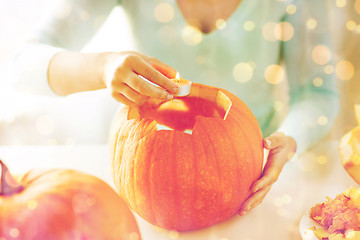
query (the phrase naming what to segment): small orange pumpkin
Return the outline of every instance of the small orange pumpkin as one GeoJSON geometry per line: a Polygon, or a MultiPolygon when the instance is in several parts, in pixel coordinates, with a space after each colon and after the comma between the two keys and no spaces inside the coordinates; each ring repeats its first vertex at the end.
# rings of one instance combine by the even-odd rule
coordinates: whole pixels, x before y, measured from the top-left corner
{"type": "Polygon", "coordinates": [[[262,171],[263,153],[262,134],[257,120],[245,103],[229,92],[221,89],[194,83],[190,95],[167,102],[151,99],[143,105],[138,107],[125,107],[121,109],[114,119],[110,135],[110,153],[112,160],[112,170],[116,188],[120,195],[126,200],[133,211],[152,224],[168,229],[183,231],[193,230],[212,225],[225,220],[236,214],[245,199],[250,196],[250,185],[260,177],[262,171]]]}
{"type": "Polygon", "coordinates": [[[140,239],[138,227],[133,215],[124,202],[111,187],[101,180],[93,176],[73,170],[52,170],[41,172],[30,171],[23,176],[18,178],[18,182],[10,175],[6,166],[0,161],[2,171],[0,189],[0,239],[32,240],[37,239],[79,240],[86,239],[119,240],[140,239]]]}

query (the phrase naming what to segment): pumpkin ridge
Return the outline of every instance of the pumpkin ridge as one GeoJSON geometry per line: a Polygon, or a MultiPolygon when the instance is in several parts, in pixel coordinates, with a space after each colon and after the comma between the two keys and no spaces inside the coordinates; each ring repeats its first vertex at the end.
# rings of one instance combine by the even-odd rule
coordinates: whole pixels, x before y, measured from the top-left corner
{"type": "MultiPolygon", "coordinates": [[[[150,171],[151,161],[144,161],[140,162],[138,161],[136,162],[137,166],[141,164],[145,164],[145,167],[144,165],[141,174],[142,172],[142,179],[141,183],[139,180],[139,184],[149,186],[147,187],[142,187],[140,191],[144,191],[144,189],[148,190],[142,194],[149,196],[147,199],[146,203],[140,202],[137,206],[139,207],[139,204],[143,207],[142,208],[140,212],[137,213],[143,212],[144,216],[148,217],[150,221],[154,220],[152,216],[156,215],[155,214],[154,212],[152,198],[150,188],[151,190],[150,177],[150,171]],[[145,208],[147,212],[144,211],[145,208]]],[[[150,135],[142,137],[139,141],[139,146],[143,147],[145,141],[151,141],[146,139],[150,137],[148,136],[150,135]]],[[[146,153],[150,156],[153,156],[154,148],[149,148],[149,152],[146,153]]],[[[137,175],[134,175],[135,181],[134,179],[134,184],[136,184],[138,177],[137,175]]],[[[136,155],[143,154],[141,150],[136,155]]],[[[144,201],[141,199],[140,197],[141,201],[144,201]]],[[[139,193],[139,191],[136,192],[139,193]]]]}
{"type": "MultiPolygon", "coordinates": [[[[126,154],[124,154],[125,144],[124,144],[126,139],[127,140],[129,137],[129,135],[125,136],[120,135],[119,139],[118,140],[118,146],[120,141],[121,143],[120,148],[118,148],[122,150],[120,151],[118,151],[117,156],[118,156],[120,160],[117,165],[117,171],[121,172],[122,173],[121,176],[118,181],[119,181],[118,184],[121,185],[126,185],[124,179],[126,175],[127,174],[124,166],[126,163],[124,160],[126,154]]],[[[127,201],[131,200],[128,198],[127,191],[126,193],[127,188],[123,189],[121,194],[125,196],[124,197],[127,201]]]]}
{"type": "MultiPolygon", "coordinates": [[[[239,159],[240,153],[237,146],[235,146],[231,135],[226,131],[228,127],[224,125],[221,126],[224,128],[224,131],[223,131],[227,136],[232,147],[236,152],[234,155],[234,158],[238,160],[241,160],[239,159]]],[[[244,176],[238,172],[240,171],[236,171],[237,177],[238,175],[239,179],[239,182],[241,178],[239,178],[244,176]]],[[[233,197],[239,194],[232,194],[233,197]]],[[[241,132],[244,133],[243,129],[240,129],[241,132]]],[[[238,191],[237,189],[236,191],[238,191]]]]}
{"type": "MultiPolygon", "coordinates": [[[[149,172],[149,178],[147,182],[148,182],[150,199],[149,200],[150,204],[149,204],[153,214],[154,215],[150,215],[153,216],[156,222],[159,222],[159,218],[158,213],[159,212],[155,211],[154,206],[153,199],[155,199],[155,194],[156,194],[153,187],[151,186],[155,186],[153,182],[153,171],[155,162],[156,152],[158,141],[154,141],[154,145],[151,149],[151,152],[149,160],[149,169],[148,174],[149,172]]],[[[155,139],[155,136],[154,137],[155,139]]]]}
{"type": "MultiPolygon", "coordinates": [[[[133,176],[132,183],[132,190],[134,197],[134,199],[137,199],[137,195],[136,186],[136,171],[135,171],[137,164],[137,157],[139,153],[138,151],[139,145],[140,144],[136,144],[135,149],[135,154],[132,173],[130,174],[133,176]]],[[[134,201],[134,210],[135,208],[137,212],[139,212],[141,211],[138,205],[137,201],[134,201]]]]}
{"type": "MultiPolygon", "coordinates": [[[[116,136],[114,139],[114,148],[112,160],[111,165],[112,163],[112,174],[114,182],[116,186],[120,186],[121,185],[119,181],[118,180],[122,178],[120,177],[121,178],[116,178],[116,173],[119,172],[120,172],[120,167],[121,161],[116,161],[117,158],[120,151],[121,152],[123,148],[123,147],[121,143],[122,141],[119,139],[123,136],[120,135],[120,133],[122,129],[120,127],[118,132],[117,130],[117,134],[114,135],[116,136]],[[120,141],[120,145],[119,143],[120,141]]],[[[117,190],[120,195],[122,195],[121,189],[118,188],[117,190]]]]}
{"type": "MultiPolygon", "coordinates": [[[[111,156],[113,156],[111,160],[111,164],[113,165],[116,161],[116,152],[118,148],[118,140],[121,129],[122,128],[118,128],[116,131],[115,136],[113,142],[114,140],[114,144],[113,153],[112,151],[111,156]]],[[[114,179],[115,182],[115,170],[116,169],[112,168],[112,175],[114,179]]]]}
{"type": "MultiPolygon", "coordinates": [[[[179,194],[179,190],[181,186],[179,184],[179,180],[178,182],[177,176],[179,176],[178,172],[175,170],[177,169],[176,167],[178,159],[177,151],[172,150],[176,148],[168,148],[171,149],[170,154],[170,156],[174,156],[173,153],[175,152],[175,156],[176,156],[174,160],[169,160],[172,162],[171,171],[172,172],[174,172],[174,176],[173,179],[175,188],[173,188],[174,200],[174,207],[178,206],[179,208],[179,210],[178,211],[174,211],[175,213],[176,221],[174,222],[179,222],[179,218],[180,220],[183,212],[183,210],[181,204],[181,194],[179,194]]],[[[170,145],[174,145],[177,146],[177,142],[175,145],[174,142],[176,142],[175,133],[175,132],[173,132],[169,134],[171,137],[169,140],[170,145]]]]}
{"type": "MultiPolygon", "coordinates": [[[[239,124],[244,125],[248,125],[248,127],[243,129],[240,129],[244,135],[248,138],[253,138],[253,136],[249,136],[248,132],[243,130],[245,129],[249,130],[251,126],[248,121],[242,121],[243,117],[238,117],[232,116],[231,120],[239,122],[239,124]]],[[[248,146],[253,150],[248,152],[252,155],[252,158],[250,159],[257,159],[256,152],[257,152],[255,148],[257,147],[254,145],[250,145],[252,146],[248,146]]],[[[256,165],[251,165],[253,176],[255,176],[259,175],[255,166],[256,165]]],[[[261,160],[263,163],[263,154],[261,154],[261,160]]],[[[242,115],[244,115],[242,111],[241,114],[242,115]]],[[[262,136],[260,136],[261,138],[262,140],[262,136]]],[[[239,114],[240,116],[240,111],[239,114]]]]}
{"type": "MultiPolygon", "coordinates": [[[[125,183],[131,187],[128,187],[133,189],[125,194],[130,198],[133,203],[133,208],[136,209],[138,208],[135,194],[134,177],[126,177],[125,183]]],[[[134,141],[139,142],[137,141],[139,137],[135,134],[133,132],[135,131],[130,131],[129,134],[130,141],[126,141],[125,146],[127,150],[128,154],[129,153],[133,152],[131,150],[136,154],[136,149],[138,148],[138,144],[133,144],[134,141]]],[[[126,154],[124,155],[125,159],[123,159],[126,168],[125,172],[128,173],[127,176],[131,175],[134,176],[135,170],[135,161],[127,161],[128,157],[127,158],[126,154]]],[[[140,125],[141,128],[141,123],[139,123],[138,126],[140,125]]]]}
{"type": "MultiPolygon", "coordinates": [[[[222,124],[217,124],[216,126],[221,129],[223,129],[221,137],[227,142],[234,147],[231,149],[235,149],[236,152],[237,150],[237,149],[233,143],[233,139],[232,138],[226,130],[227,130],[226,123],[222,124]]],[[[232,185],[231,184],[231,189],[236,191],[232,191],[231,194],[232,201],[237,203],[242,202],[248,197],[248,193],[239,196],[237,187],[232,185]]],[[[221,190],[224,194],[225,193],[229,191],[226,189],[229,185],[227,183],[228,180],[227,175],[221,174],[224,176],[221,178],[223,182],[220,182],[221,190]],[[225,180],[226,183],[224,183],[225,180]]],[[[242,178],[246,178],[247,177],[241,174],[239,176],[238,173],[234,172],[237,176],[239,182],[242,178]]],[[[233,159],[239,159],[238,156],[237,152],[236,153],[232,153],[233,159]]],[[[218,165],[223,165],[217,161],[217,166],[219,171],[222,172],[222,168],[218,165]]],[[[226,203],[228,206],[228,202],[224,202],[222,198],[223,194],[221,194],[220,202],[222,203],[226,203]]],[[[237,209],[233,209],[231,215],[232,217],[237,211],[237,209]]],[[[224,220],[221,215],[218,221],[222,221],[224,220]]],[[[215,156],[219,156],[216,150],[214,150],[215,154],[215,156]]],[[[226,205],[226,210],[232,210],[230,209],[229,209],[226,205]]],[[[237,167],[239,166],[234,166],[237,167]]]]}
{"type": "MultiPolygon", "coordinates": [[[[122,173],[120,177],[117,181],[119,186],[126,186],[126,177],[127,173],[126,169],[127,161],[126,162],[127,155],[125,151],[124,151],[126,143],[131,139],[131,135],[129,131],[127,131],[127,128],[123,128],[122,127],[123,131],[119,133],[117,141],[117,147],[115,155],[115,159],[117,158],[121,160],[119,161],[115,161],[117,167],[117,171],[122,173]]],[[[126,188],[125,189],[121,188],[122,191],[118,193],[123,196],[129,203],[130,201],[129,196],[128,196],[126,188]]],[[[127,122],[126,127],[133,125],[136,127],[140,124],[138,123],[127,122]]]]}
{"type": "MultiPolygon", "coordinates": [[[[219,181],[218,183],[222,191],[223,184],[222,179],[219,168],[218,163],[217,155],[210,137],[209,136],[208,131],[207,133],[206,129],[203,129],[202,133],[208,137],[205,138],[209,140],[207,141],[211,143],[206,146],[203,145],[204,148],[211,149],[214,154],[215,164],[214,163],[217,173],[217,178],[219,181]]],[[[216,202],[219,203],[220,197],[218,193],[216,193],[216,202]]],[[[219,222],[218,218],[217,220],[216,218],[216,222],[219,222]]],[[[212,215],[214,215],[214,211],[213,210],[212,215]]],[[[208,152],[206,151],[205,151],[206,153],[208,152]]],[[[204,144],[203,142],[202,144],[204,144]]]]}
{"type": "MultiPolygon", "coordinates": [[[[197,175],[195,171],[194,172],[192,176],[193,176],[193,181],[195,184],[194,190],[195,188],[194,195],[194,199],[195,201],[193,202],[197,202],[197,201],[199,197],[199,187],[197,175]]],[[[197,159],[196,157],[194,162],[194,160],[192,161],[193,165],[193,169],[198,169],[197,166],[197,159]]],[[[196,156],[196,152],[193,147],[192,149],[193,155],[194,156],[196,156]]],[[[195,138],[193,137],[191,138],[190,138],[193,143],[195,140],[195,138]]],[[[195,222],[200,219],[196,218],[198,219],[194,219],[194,223],[195,222]]],[[[194,146],[194,144],[191,145],[194,146]]]]}
{"type": "MultiPolygon", "coordinates": [[[[132,191],[127,191],[125,194],[127,199],[130,199],[132,209],[138,211],[139,208],[136,199],[135,181],[135,179],[134,181],[135,175],[136,157],[135,156],[134,161],[128,160],[132,157],[125,153],[122,160],[123,161],[125,166],[124,175],[125,181],[123,181],[123,185],[132,187],[132,191]],[[131,167],[131,163],[132,165],[132,170],[131,167]],[[128,176],[132,176],[133,177],[128,177],[128,176]]],[[[139,121],[141,122],[135,122],[132,131],[129,132],[128,141],[125,141],[124,147],[127,151],[126,152],[130,153],[133,152],[129,150],[134,147],[134,142],[140,143],[139,142],[141,141],[143,133],[151,123],[151,121],[148,125],[147,122],[139,121]],[[136,134],[136,129],[140,129],[140,134],[136,134]]],[[[139,148],[139,144],[135,144],[135,149],[132,151],[137,155],[138,153],[137,149],[139,148]]]]}

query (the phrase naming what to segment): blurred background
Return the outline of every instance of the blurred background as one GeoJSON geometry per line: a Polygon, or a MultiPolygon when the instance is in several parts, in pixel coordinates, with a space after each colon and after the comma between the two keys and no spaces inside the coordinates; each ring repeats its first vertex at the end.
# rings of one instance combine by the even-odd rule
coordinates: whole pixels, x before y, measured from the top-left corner
{"type": "MultiPolygon", "coordinates": [[[[110,98],[105,90],[88,93],[81,93],[66,97],[56,98],[31,95],[15,91],[11,86],[8,72],[10,65],[11,56],[41,20],[43,14],[47,12],[55,0],[0,0],[0,145],[46,145],[69,144],[93,144],[106,143],[110,123],[115,111],[120,105],[110,98]]],[[[360,0],[324,0],[328,2],[329,22],[335,49],[334,57],[336,65],[328,71],[336,71],[341,97],[341,110],[335,125],[327,138],[338,138],[356,125],[353,108],[355,103],[360,104],[360,0]]],[[[89,44],[85,47],[84,51],[118,51],[131,49],[132,45],[127,33],[128,29],[122,10],[118,7],[114,9],[99,32],[89,44]],[[114,24],[121,24],[122,32],[106,31],[114,24]]]]}
{"type": "MultiPolygon", "coordinates": [[[[59,98],[34,95],[14,90],[11,84],[10,67],[10,62],[13,54],[31,34],[41,22],[45,14],[51,10],[57,0],[0,0],[0,109],[0,145],[28,145],[93,144],[106,143],[113,114],[121,105],[113,100],[105,90],[101,90],[88,93],[81,93],[59,98]]],[[[115,51],[128,50],[132,48],[129,37],[127,24],[121,8],[117,6],[109,16],[102,16],[94,24],[105,22],[100,30],[84,48],[83,51],[115,51]],[[118,29],[123,31],[108,31],[113,28],[112,24],[117,24],[118,29]]]]}

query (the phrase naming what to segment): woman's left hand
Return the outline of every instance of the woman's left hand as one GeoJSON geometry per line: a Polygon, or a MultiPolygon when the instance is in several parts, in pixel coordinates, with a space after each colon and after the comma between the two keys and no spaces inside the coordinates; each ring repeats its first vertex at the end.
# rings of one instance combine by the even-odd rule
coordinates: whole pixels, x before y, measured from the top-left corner
{"type": "Polygon", "coordinates": [[[271,135],[263,140],[264,148],[268,149],[269,153],[266,164],[264,168],[262,176],[256,181],[252,185],[250,189],[252,193],[248,199],[243,203],[239,211],[239,215],[245,215],[248,211],[252,209],[262,202],[264,198],[269,191],[271,187],[277,180],[283,167],[288,160],[292,158],[296,150],[296,142],[292,137],[288,136],[281,132],[276,132],[271,135]]]}

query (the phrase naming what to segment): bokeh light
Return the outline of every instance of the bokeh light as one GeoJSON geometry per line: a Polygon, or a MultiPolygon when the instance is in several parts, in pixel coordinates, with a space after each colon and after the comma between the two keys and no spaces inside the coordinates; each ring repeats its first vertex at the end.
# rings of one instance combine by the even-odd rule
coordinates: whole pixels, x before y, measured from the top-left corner
{"type": "Polygon", "coordinates": [[[273,65],[268,66],[265,70],[264,76],[266,81],[271,84],[278,84],[282,82],[283,81],[285,77],[285,73],[283,69],[280,65],[273,64],[273,65]]]}
{"type": "Polygon", "coordinates": [[[330,64],[328,66],[327,64],[324,68],[324,72],[327,74],[332,74],[334,71],[334,66],[330,64]]]}
{"type": "Polygon", "coordinates": [[[20,232],[19,229],[15,228],[11,228],[9,232],[10,237],[14,238],[18,238],[20,236],[20,232]]]}
{"type": "Polygon", "coordinates": [[[347,20],[346,27],[349,31],[353,31],[357,28],[357,24],[354,22],[356,21],[350,20],[348,22],[347,20]]]}
{"type": "Polygon", "coordinates": [[[169,231],[168,236],[169,234],[170,239],[178,239],[179,237],[179,232],[172,230],[173,231],[169,231]]]}
{"type": "Polygon", "coordinates": [[[323,116],[319,116],[318,119],[318,123],[319,125],[324,126],[328,124],[328,118],[327,117],[322,115],[323,116]]]}
{"type": "Polygon", "coordinates": [[[282,101],[276,100],[278,101],[275,101],[273,106],[274,106],[275,111],[280,111],[284,110],[284,103],[282,101]]]}
{"type": "Polygon", "coordinates": [[[220,29],[224,29],[226,26],[226,21],[223,19],[218,19],[216,22],[216,28],[222,30],[220,29]]]}
{"type": "Polygon", "coordinates": [[[290,204],[292,202],[292,198],[289,194],[285,194],[280,197],[275,198],[274,201],[274,205],[278,207],[282,207],[282,206],[290,204]]]}
{"type": "Polygon", "coordinates": [[[182,37],[185,43],[189,45],[194,46],[198,44],[202,41],[202,33],[197,28],[190,26],[185,26],[182,32],[182,37]]]}
{"type": "Polygon", "coordinates": [[[319,77],[317,77],[313,79],[313,85],[316,87],[321,87],[323,84],[323,79],[319,77]]]}
{"type": "Polygon", "coordinates": [[[336,6],[342,8],[343,6],[344,8],[347,2],[346,0],[336,0],[336,6]]]}
{"type": "Polygon", "coordinates": [[[138,233],[135,232],[131,232],[133,233],[130,233],[129,238],[129,240],[139,240],[140,238],[138,233]]]}
{"type": "Polygon", "coordinates": [[[275,35],[278,40],[285,41],[289,41],[294,35],[294,29],[292,25],[290,23],[286,22],[280,22],[280,23],[276,25],[275,30],[275,35]]]}
{"type": "Polygon", "coordinates": [[[317,158],[317,162],[321,165],[325,165],[328,161],[327,157],[324,155],[319,155],[317,158]]]}
{"type": "Polygon", "coordinates": [[[297,9],[295,5],[291,4],[286,7],[286,12],[290,15],[294,14],[295,13],[297,9]]]}
{"type": "Polygon", "coordinates": [[[317,26],[317,20],[313,18],[311,18],[307,20],[306,23],[307,28],[313,30],[311,29],[315,29],[317,26]]]}
{"type": "Polygon", "coordinates": [[[249,20],[247,22],[246,20],[243,24],[243,27],[245,31],[251,31],[255,29],[255,23],[253,21],[249,20]]]}
{"type": "Polygon", "coordinates": [[[154,11],[154,16],[158,22],[166,23],[172,21],[174,17],[174,10],[173,8],[170,4],[166,3],[161,3],[157,5],[154,11]]]}
{"type": "Polygon", "coordinates": [[[88,194],[83,193],[79,193],[75,195],[74,196],[72,200],[72,205],[74,212],[82,214],[83,213],[85,213],[90,210],[90,208],[94,205],[96,201],[94,197],[89,196],[88,194]]]}
{"type": "Polygon", "coordinates": [[[323,45],[317,45],[312,51],[312,58],[315,63],[320,65],[324,65],[330,61],[332,56],[330,49],[327,46],[323,45]]]}
{"type": "Polygon", "coordinates": [[[37,208],[37,204],[38,205],[36,200],[31,200],[27,202],[27,208],[31,210],[33,210],[37,208]]]}
{"type": "Polygon", "coordinates": [[[253,76],[253,69],[249,63],[243,62],[239,62],[241,63],[236,64],[233,69],[233,76],[235,79],[237,81],[241,83],[245,83],[249,81],[253,76]]]}
{"type": "Polygon", "coordinates": [[[336,65],[336,75],[340,80],[347,81],[351,79],[354,75],[355,71],[354,65],[349,61],[341,60],[343,61],[339,61],[336,65]]]}
{"type": "Polygon", "coordinates": [[[275,41],[279,40],[284,41],[289,41],[294,35],[294,29],[292,25],[290,23],[286,22],[275,23],[273,22],[269,22],[264,25],[262,30],[262,34],[265,39],[269,41],[275,41]]]}

